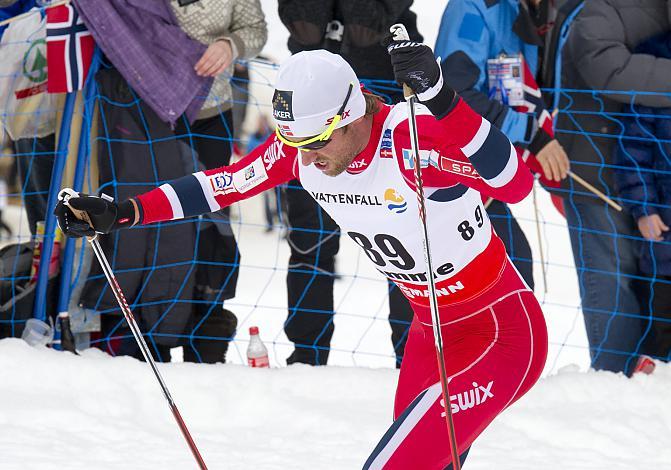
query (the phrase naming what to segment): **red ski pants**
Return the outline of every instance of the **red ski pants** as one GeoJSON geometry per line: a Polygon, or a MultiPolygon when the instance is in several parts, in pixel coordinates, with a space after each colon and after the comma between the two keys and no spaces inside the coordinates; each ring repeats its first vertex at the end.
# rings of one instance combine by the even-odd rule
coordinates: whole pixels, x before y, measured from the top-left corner
{"type": "MultiPolygon", "coordinates": [[[[450,404],[453,415],[456,437],[460,454],[467,450],[494,418],[528,391],[540,377],[547,356],[547,331],[543,315],[535,296],[524,283],[510,261],[506,258],[506,264],[499,279],[493,286],[473,298],[461,303],[440,308],[441,327],[444,345],[444,355],[449,381],[450,404]]],[[[410,329],[395,399],[394,422],[364,465],[364,469],[394,469],[443,470],[452,464],[437,363],[437,356],[428,308],[413,305],[415,316],[410,329]]]]}

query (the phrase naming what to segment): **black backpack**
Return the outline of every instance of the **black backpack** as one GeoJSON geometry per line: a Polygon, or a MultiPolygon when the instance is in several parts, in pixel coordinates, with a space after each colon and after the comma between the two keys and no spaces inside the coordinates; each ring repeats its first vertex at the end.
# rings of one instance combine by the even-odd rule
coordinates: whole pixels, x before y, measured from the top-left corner
{"type": "MultiPolygon", "coordinates": [[[[28,243],[7,245],[0,250],[0,339],[8,337],[21,337],[27,319],[32,318],[35,298],[35,290],[36,284],[30,282],[30,274],[33,254],[32,243],[28,243]]],[[[58,293],[58,275],[49,277],[47,291],[47,316],[52,318],[56,316],[58,293]]]]}

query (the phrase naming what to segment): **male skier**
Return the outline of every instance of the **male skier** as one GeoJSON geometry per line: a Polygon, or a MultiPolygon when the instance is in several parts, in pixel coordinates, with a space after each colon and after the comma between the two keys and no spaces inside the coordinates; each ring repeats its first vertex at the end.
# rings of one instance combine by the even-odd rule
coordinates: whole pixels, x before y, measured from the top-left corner
{"type": "MultiPolygon", "coordinates": [[[[451,462],[431,320],[419,213],[417,208],[406,104],[388,106],[362,89],[351,67],[339,56],[319,49],[293,55],[279,69],[273,103],[277,131],[261,146],[233,165],[188,175],[121,203],[84,195],[59,203],[56,212],[61,228],[69,236],[89,236],[135,225],[178,219],[216,210],[295,178],[361,248],[381,273],[396,283],[410,301],[415,314],[410,330],[396,394],[393,424],[372,453],[363,468],[408,469],[445,469],[451,462]],[[87,212],[92,225],[77,219],[69,207],[87,212]]],[[[539,377],[547,356],[547,332],[540,305],[511,263],[483,208],[482,195],[512,203],[522,200],[531,190],[533,178],[506,136],[473,111],[444,81],[430,47],[409,41],[394,41],[388,46],[397,82],[409,84],[423,104],[416,108],[427,223],[434,264],[444,350],[458,450],[463,459],[472,442],[497,415],[528,391],[539,377]]]]}

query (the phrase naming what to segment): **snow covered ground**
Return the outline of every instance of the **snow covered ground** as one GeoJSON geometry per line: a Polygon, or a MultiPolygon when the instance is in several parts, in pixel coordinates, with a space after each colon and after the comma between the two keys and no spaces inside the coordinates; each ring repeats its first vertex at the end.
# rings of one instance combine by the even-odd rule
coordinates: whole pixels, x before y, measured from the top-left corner
{"type": "MultiPolygon", "coordinates": [[[[210,469],[355,469],[360,467],[391,421],[392,393],[397,377],[395,369],[296,366],[262,370],[233,365],[160,364],[160,368],[176,402],[210,469]]],[[[31,348],[20,340],[0,340],[0,466],[3,470],[52,469],[183,469],[196,467],[148,366],[131,358],[112,358],[92,349],[79,357],[43,348],[31,348]]],[[[583,373],[569,367],[543,380],[522,400],[498,418],[473,446],[466,466],[467,470],[663,470],[671,468],[671,449],[667,442],[671,421],[668,392],[671,387],[671,366],[662,366],[652,375],[629,379],[610,373],[583,373]]]]}

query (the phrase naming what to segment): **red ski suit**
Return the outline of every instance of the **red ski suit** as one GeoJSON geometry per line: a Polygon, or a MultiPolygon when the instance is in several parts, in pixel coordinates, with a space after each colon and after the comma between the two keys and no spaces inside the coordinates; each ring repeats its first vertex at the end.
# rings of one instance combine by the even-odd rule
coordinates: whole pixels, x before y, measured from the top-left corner
{"type": "MultiPolygon", "coordinates": [[[[487,196],[507,202],[519,202],[529,193],[534,179],[505,136],[460,100],[453,110],[439,121],[422,106],[418,106],[418,129],[429,234],[436,278],[445,361],[449,377],[450,401],[460,453],[464,452],[496,416],[527,392],[540,376],[547,354],[547,333],[540,306],[507,257],[502,242],[492,230],[480,197],[487,196]]],[[[138,196],[142,224],[175,219],[216,210],[298,177],[305,188],[364,251],[379,271],[397,284],[411,302],[416,315],[410,329],[396,395],[394,422],[365,463],[364,469],[446,469],[451,461],[428,299],[418,212],[414,194],[414,180],[405,103],[394,106],[385,106],[374,116],[369,144],[354,160],[347,171],[336,177],[327,177],[313,166],[302,166],[299,152],[283,144],[274,136],[234,165],[190,175],[138,196]]]]}

